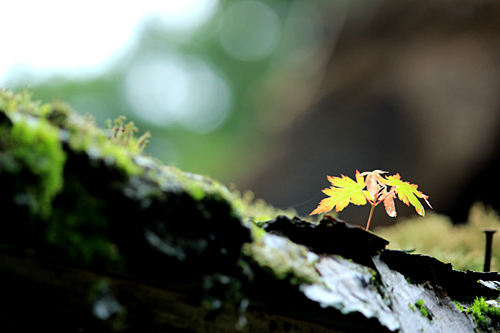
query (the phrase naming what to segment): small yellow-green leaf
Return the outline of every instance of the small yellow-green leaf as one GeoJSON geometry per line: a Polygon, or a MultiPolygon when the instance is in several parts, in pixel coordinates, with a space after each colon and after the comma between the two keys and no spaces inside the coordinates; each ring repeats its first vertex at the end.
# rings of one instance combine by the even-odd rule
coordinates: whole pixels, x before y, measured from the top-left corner
{"type": "Polygon", "coordinates": [[[322,200],[318,206],[310,215],[326,213],[334,209],[334,207],[337,212],[342,210],[350,203],[358,205],[363,205],[367,203],[366,198],[362,191],[366,186],[364,181],[364,177],[360,175],[359,171],[356,171],[356,181],[346,176],[336,177],[327,176],[328,180],[332,183],[331,187],[323,190],[324,193],[329,196],[329,197],[322,200]]]}
{"type": "Polygon", "coordinates": [[[391,191],[394,191],[397,195],[399,199],[409,206],[410,204],[415,207],[416,212],[421,216],[425,216],[425,211],[423,206],[417,198],[422,198],[426,201],[430,208],[432,208],[427,200],[428,196],[417,190],[418,186],[410,183],[401,181],[401,178],[399,174],[393,176],[389,176],[382,180],[383,183],[392,187],[391,191]]]}

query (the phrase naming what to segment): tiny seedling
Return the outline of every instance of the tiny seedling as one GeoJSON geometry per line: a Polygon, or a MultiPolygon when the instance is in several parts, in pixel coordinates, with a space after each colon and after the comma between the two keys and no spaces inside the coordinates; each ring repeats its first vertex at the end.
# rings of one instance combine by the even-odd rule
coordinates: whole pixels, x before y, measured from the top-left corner
{"type": "Polygon", "coordinates": [[[379,204],[383,201],[387,214],[391,217],[397,217],[394,200],[397,197],[407,205],[413,205],[419,215],[425,216],[425,210],[418,198],[422,198],[432,210],[432,208],[428,200],[428,196],[417,190],[418,186],[407,182],[403,182],[399,174],[391,176],[381,176],[387,171],[375,170],[373,171],[360,173],[356,170],[355,181],[347,176],[335,177],[327,176],[327,179],[331,182],[332,186],[323,190],[329,197],[322,200],[314,211],[310,215],[325,213],[329,212],[335,208],[336,212],[342,211],[350,202],[356,205],[364,205],[368,202],[371,206],[371,210],[367,221],[366,230],[370,229],[369,228],[374,209],[379,204]]]}

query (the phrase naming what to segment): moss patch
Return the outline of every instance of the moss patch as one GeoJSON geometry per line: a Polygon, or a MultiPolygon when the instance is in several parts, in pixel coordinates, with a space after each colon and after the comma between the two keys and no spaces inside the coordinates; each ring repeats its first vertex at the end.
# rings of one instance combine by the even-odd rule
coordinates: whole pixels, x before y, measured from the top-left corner
{"type": "Polygon", "coordinates": [[[304,283],[311,284],[320,282],[320,276],[314,266],[318,258],[316,255],[309,251],[304,246],[296,244],[283,237],[271,234],[265,233],[256,238],[254,242],[245,244],[243,251],[255,261],[262,268],[280,280],[289,279],[292,284],[297,285],[304,283]]]}
{"type": "Polygon", "coordinates": [[[419,309],[422,315],[430,320],[432,319],[429,311],[425,305],[423,300],[422,299],[418,299],[415,303],[415,307],[419,309]]]}
{"type": "Polygon", "coordinates": [[[207,177],[181,171],[142,154],[149,137],[148,132],[136,139],[137,128],[123,117],[108,122],[105,129],[98,128],[92,118],[79,115],[66,102],[56,101],[44,104],[31,100],[31,94],[26,91],[16,93],[0,90],[0,179],[5,186],[3,198],[9,202],[10,215],[17,216],[21,222],[2,224],[0,232],[0,242],[22,247],[31,246],[84,265],[119,263],[127,256],[134,257],[134,246],[127,245],[130,235],[143,233],[148,227],[160,241],[158,250],[165,251],[169,247],[187,259],[191,255],[206,263],[203,253],[213,252],[228,258],[228,262],[236,262],[239,256],[242,242],[249,242],[248,233],[252,230],[255,242],[247,244],[246,254],[255,257],[255,262],[273,271],[279,279],[290,278],[293,283],[313,283],[319,278],[306,248],[288,241],[270,252],[265,254],[264,243],[275,240],[258,226],[258,222],[274,218],[279,214],[292,215],[296,212],[278,210],[261,200],[254,200],[252,192],[241,193],[207,177]],[[203,252],[192,244],[203,244],[203,252]],[[31,214],[25,214],[27,205],[31,214]]]}
{"type": "Polygon", "coordinates": [[[32,191],[28,190],[32,195],[38,199],[38,205],[30,206],[35,213],[37,211],[35,207],[40,206],[40,212],[44,218],[50,214],[51,202],[55,195],[62,189],[63,183],[62,173],[66,157],[59,139],[58,130],[54,129],[46,120],[22,116],[14,121],[11,131],[9,153],[32,174],[38,178],[38,183],[32,191]]]}
{"type": "Polygon", "coordinates": [[[475,321],[482,330],[489,331],[495,331],[494,328],[498,328],[500,324],[500,307],[488,304],[488,301],[483,297],[476,297],[471,307],[467,309],[467,313],[471,314],[475,321]]]}
{"type": "Polygon", "coordinates": [[[463,311],[465,310],[464,308],[458,301],[454,300],[454,303],[456,307],[459,311],[463,311]]]}
{"type": "Polygon", "coordinates": [[[13,205],[28,207],[30,214],[46,218],[50,213],[52,200],[63,187],[63,178],[62,174],[66,158],[60,139],[60,130],[51,125],[46,119],[33,116],[39,113],[39,102],[34,102],[30,100],[31,95],[26,92],[14,94],[0,90],[0,177],[4,186],[3,191],[9,191],[10,199],[13,205]]]}

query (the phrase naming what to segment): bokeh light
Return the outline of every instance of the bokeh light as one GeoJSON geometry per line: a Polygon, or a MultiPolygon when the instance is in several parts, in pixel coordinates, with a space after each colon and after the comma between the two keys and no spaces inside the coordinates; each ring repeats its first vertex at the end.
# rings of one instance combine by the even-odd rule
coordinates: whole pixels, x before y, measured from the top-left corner
{"type": "Polygon", "coordinates": [[[256,1],[243,1],[231,5],[224,14],[219,34],[221,44],[225,51],[233,58],[246,61],[252,61],[259,60],[270,55],[276,46],[279,39],[280,27],[280,21],[274,10],[264,3],[256,1]]]}
{"type": "Polygon", "coordinates": [[[124,87],[125,91],[124,95],[132,108],[133,112],[139,117],[153,125],[171,126],[177,124],[194,131],[204,133],[212,131],[222,123],[228,114],[230,103],[230,90],[224,79],[212,68],[205,62],[196,58],[184,58],[177,55],[172,55],[168,57],[145,57],[136,62],[126,76],[124,87]]]}
{"type": "Polygon", "coordinates": [[[137,27],[142,21],[154,19],[172,33],[184,33],[195,29],[212,17],[217,9],[219,0],[190,0],[176,1],[144,0],[139,3],[129,3],[115,0],[107,1],[90,0],[83,2],[75,2],[58,0],[36,1],[9,1],[2,4],[2,20],[0,20],[0,31],[2,31],[2,52],[0,52],[0,85],[9,86],[26,84],[27,75],[23,75],[20,81],[20,73],[37,73],[30,77],[30,83],[40,82],[56,74],[77,77],[97,76],[106,72],[112,64],[120,59],[138,39],[137,27]]]}
{"type": "Polygon", "coordinates": [[[291,74],[297,74],[302,76],[315,74],[318,69],[322,68],[323,62],[320,61],[308,62],[311,58],[315,56],[320,48],[324,39],[325,31],[325,26],[320,12],[315,6],[301,1],[296,1],[291,7],[289,11],[288,16],[284,24],[282,36],[277,51],[283,59],[284,63],[290,66],[300,66],[307,62],[307,66],[303,66],[298,72],[292,71],[291,74]]]}

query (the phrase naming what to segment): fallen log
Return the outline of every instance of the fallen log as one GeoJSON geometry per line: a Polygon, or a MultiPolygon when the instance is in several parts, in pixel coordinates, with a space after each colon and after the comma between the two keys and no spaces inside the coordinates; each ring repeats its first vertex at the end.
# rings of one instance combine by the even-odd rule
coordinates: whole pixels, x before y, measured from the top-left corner
{"type": "Polygon", "coordinates": [[[125,124],[122,117],[104,131],[60,101],[44,104],[31,101],[29,93],[0,91],[0,182],[3,186],[0,201],[5,218],[0,225],[0,327],[8,331],[46,328],[52,331],[135,332],[231,332],[242,330],[253,332],[421,332],[472,332],[477,329],[487,332],[498,327],[497,319],[490,310],[480,322],[471,309],[476,297],[495,298],[499,295],[500,278],[497,273],[459,272],[433,258],[386,250],[387,240],[337,219],[327,217],[316,223],[285,215],[272,207],[245,202],[238,193],[211,179],[166,166],[142,153],[146,137],[135,138],[133,123],[125,124]]]}

